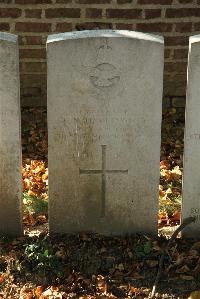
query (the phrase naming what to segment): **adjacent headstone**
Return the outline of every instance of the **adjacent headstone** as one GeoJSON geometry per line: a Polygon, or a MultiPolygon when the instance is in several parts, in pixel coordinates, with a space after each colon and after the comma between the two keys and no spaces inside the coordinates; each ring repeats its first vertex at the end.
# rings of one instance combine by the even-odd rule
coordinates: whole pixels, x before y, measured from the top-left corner
{"type": "Polygon", "coordinates": [[[188,236],[199,236],[200,228],[200,80],[200,35],[195,35],[197,36],[190,37],[189,44],[189,52],[188,75],[186,109],[185,141],[184,148],[184,157],[183,188],[183,192],[182,215],[183,219],[190,216],[194,216],[196,219],[195,223],[187,226],[183,232],[183,235],[188,236]]]}
{"type": "Polygon", "coordinates": [[[0,33],[0,235],[19,235],[22,233],[21,216],[21,177],[20,173],[21,161],[21,156],[20,127],[20,110],[19,87],[19,57],[17,40],[17,36],[6,33],[0,33]]]}
{"type": "Polygon", "coordinates": [[[90,231],[106,234],[120,234],[138,232],[157,233],[157,227],[159,170],[162,93],[163,63],[163,41],[162,37],[127,31],[99,30],[67,33],[49,36],[47,44],[48,70],[48,121],[49,143],[49,224],[51,233],[70,233],[84,231],[90,231]]]}

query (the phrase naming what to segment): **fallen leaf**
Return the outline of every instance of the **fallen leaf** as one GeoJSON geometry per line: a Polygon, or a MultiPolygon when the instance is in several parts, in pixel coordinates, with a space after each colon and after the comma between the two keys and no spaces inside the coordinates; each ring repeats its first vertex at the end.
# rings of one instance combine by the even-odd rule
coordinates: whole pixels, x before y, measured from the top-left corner
{"type": "Polygon", "coordinates": [[[180,275],[180,277],[181,279],[189,281],[194,280],[194,277],[193,276],[185,275],[180,275]]]}
{"type": "Polygon", "coordinates": [[[2,274],[0,277],[0,283],[1,285],[4,281],[4,276],[2,274]]]}
{"type": "Polygon", "coordinates": [[[196,291],[192,292],[188,298],[189,299],[200,299],[200,291],[196,291]]]}
{"type": "Polygon", "coordinates": [[[41,286],[37,286],[35,290],[35,296],[39,298],[42,294],[43,292],[43,287],[41,286]]]}

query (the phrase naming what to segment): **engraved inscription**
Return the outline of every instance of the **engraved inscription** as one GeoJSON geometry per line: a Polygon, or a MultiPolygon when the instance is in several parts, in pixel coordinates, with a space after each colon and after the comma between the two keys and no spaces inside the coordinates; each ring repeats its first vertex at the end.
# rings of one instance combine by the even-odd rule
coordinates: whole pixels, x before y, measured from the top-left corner
{"type": "Polygon", "coordinates": [[[80,176],[82,174],[86,174],[91,175],[100,174],[101,176],[102,181],[101,186],[101,217],[105,217],[105,213],[106,195],[106,175],[109,174],[119,174],[117,173],[127,174],[128,172],[128,170],[107,170],[106,165],[106,145],[102,145],[102,166],[100,170],[85,170],[79,169],[80,176]]]}
{"type": "Polygon", "coordinates": [[[115,85],[119,82],[120,78],[119,74],[117,71],[116,67],[111,64],[107,63],[101,63],[103,64],[99,64],[93,69],[91,74],[90,77],[91,82],[93,85],[94,86],[98,88],[103,88],[110,87],[115,85]]]}
{"type": "MultiPolygon", "coordinates": [[[[67,119],[61,120],[59,122],[56,126],[53,126],[53,138],[55,142],[60,144],[64,144],[69,142],[69,138],[73,138],[76,136],[82,136],[84,139],[86,135],[87,136],[87,140],[90,140],[90,142],[96,142],[96,141],[101,139],[101,133],[96,133],[92,131],[92,127],[95,125],[95,121],[96,121],[101,124],[107,124],[106,126],[106,130],[108,130],[113,137],[117,139],[119,135],[118,136],[118,132],[123,128],[126,127],[131,124],[132,120],[132,119],[123,115],[122,116],[110,117],[109,119],[107,118],[104,119],[97,116],[95,116],[92,118],[88,116],[78,117],[69,117],[67,121],[67,119]],[[117,122],[115,121],[122,123],[121,124],[120,128],[116,127],[114,132],[116,133],[114,134],[109,129],[111,124],[115,122],[117,122]],[[71,124],[71,128],[69,125],[67,124],[71,124]]],[[[128,130],[126,134],[128,140],[130,140],[133,136],[133,132],[128,130]]],[[[86,140],[84,140],[84,144],[86,145],[87,144],[86,140]]]]}
{"type": "Polygon", "coordinates": [[[112,50],[112,47],[111,47],[107,44],[103,45],[102,44],[99,48],[99,52],[100,51],[112,50]]]}
{"type": "Polygon", "coordinates": [[[200,140],[200,134],[198,133],[193,133],[189,135],[190,137],[190,139],[199,140],[200,140]]]}
{"type": "Polygon", "coordinates": [[[105,44],[103,44],[98,48],[97,53],[97,59],[98,63],[108,63],[108,61],[111,61],[112,55],[112,48],[113,47],[109,46],[107,41],[105,41],[105,44]]]}
{"type": "MultiPolygon", "coordinates": [[[[10,117],[14,118],[15,116],[15,118],[18,117],[19,113],[18,111],[8,110],[4,111],[0,111],[0,121],[3,122],[8,121],[9,116],[10,117]]],[[[5,107],[4,109],[6,109],[5,107]]]]}
{"type": "Polygon", "coordinates": [[[97,61],[100,63],[108,63],[108,61],[111,61],[112,53],[112,48],[107,44],[103,44],[105,45],[101,45],[98,49],[97,54],[97,61]]]}

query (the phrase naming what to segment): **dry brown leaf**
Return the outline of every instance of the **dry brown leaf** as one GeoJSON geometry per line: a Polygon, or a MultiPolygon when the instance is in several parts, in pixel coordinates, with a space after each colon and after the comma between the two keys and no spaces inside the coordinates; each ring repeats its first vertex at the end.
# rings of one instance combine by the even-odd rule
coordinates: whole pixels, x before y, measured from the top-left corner
{"type": "Polygon", "coordinates": [[[197,242],[190,248],[196,250],[200,250],[200,241],[198,242],[197,242]]]}
{"type": "Polygon", "coordinates": [[[120,271],[123,271],[124,269],[124,265],[121,263],[117,265],[116,268],[117,269],[120,271]]]}
{"type": "Polygon", "coordinates": [[[37,286],[35,290],[35,296],[38,298],[42,295],[44,288],[41,286],[37,286]]]}
{"type": "Polygon", "coordinates": [[[170,164],[168,160],[162,160],[160,163],[160,169],[169,169],[170,168],[170,164]]]}
{"type": "Polygon", "coordinates": [[[181,265],[184,261],[185,257],[185,256],[184,252],[183,254],[179,254],[177,257],[176,261],[175,261],[174,265],[177,266],[181,265]]]}
{"type": "Polygon", "coordinates": [[[97,279],[97,284],[99,291],[103,294],[107,294],[107,284],[105,280],[104,276],[100,275],[98,275],[96,279],[97,279]]]}
{"type": "Polygon", "coordinates": [[[135,279],[142,279],[145,277],[143,276],[138,273],[133,273],[132,278],[135,279]]]}
{"type": "Polygon", "coordinates": [[[177,269],[176,272],[177,273],[185,273],[190,272],[190,270],[188,266],[186,265],[182,266],[182,267],[177,269]]]}
{"type": "Polygon", "coordinates": [[[148,266],[151,268],[156,267],[158,264],[158,260],[148,260],[146,261],[148,266]]]}
{"type": "Polygon", "coordinates": [[[196,291],[192,292],[188,298],[189,299],[200,299],[200,291],[196,291]]]}
{"type": "Polygon", "coordinates": [[[173,213],[172,217],[172,221],[176,222],[174,221],[180,221],[181,217],[181,215],[180,211],[177,211],[173,213]]]}
{"type": "Polygon", "coordinates": [[[0,277],[0,283],[1,285],[4,281],[4,276],[2,274],[0,277]]]}
{"type": "Polygon", "coordinates": [[[189,281],[194,280],[194,277],[189,275],[180,275],[180,277],[181,279],[189,281]]]}

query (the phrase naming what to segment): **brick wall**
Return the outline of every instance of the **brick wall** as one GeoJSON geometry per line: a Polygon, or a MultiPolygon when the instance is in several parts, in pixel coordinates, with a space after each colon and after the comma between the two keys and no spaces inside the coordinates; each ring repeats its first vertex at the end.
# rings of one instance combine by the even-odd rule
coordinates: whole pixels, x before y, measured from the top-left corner
{"type": "Polygon", "coordinates": [[[46,39],[49,34],[73,30],[96,29],[124,29],[155,33],[164,35],[165,39],[165,65],[164,84],[165,106],[173,105],[182,106],[184,102],[185,91],[186,87],[186,76],[188,45],[188,36],[200,33],[200,0],[0,0],[0,31],[7,31],[19,35],[20,55],[21,93],[22,105],[44,105],[46,101],[46,58],[45,45],[46,39]]]}

